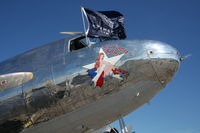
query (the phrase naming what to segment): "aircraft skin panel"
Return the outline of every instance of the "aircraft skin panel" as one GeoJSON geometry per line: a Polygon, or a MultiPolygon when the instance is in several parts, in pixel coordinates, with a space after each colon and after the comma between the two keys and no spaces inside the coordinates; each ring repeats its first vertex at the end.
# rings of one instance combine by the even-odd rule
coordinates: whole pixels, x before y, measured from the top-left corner
{"type": "MultiPolygon", "coordinates": [[[[63,115],[56,118],[51,121],[43,123],[43,124],[24,130],[23,133],[27,133],[36,132],[40,133],[49,132],[47,133],[54,132],[61,133],[65,132],[69,132],[80,133],[87,130],[89,128],[93,129],[97,129],[118,119],[118,116],[127,114],[138,108],[140,106],[146,103],[156,94],[163,88],[167,82],[163,84],[158,80],[151,65],[149,60],[138,60],[137,63],[130,62],[121,67],[123,68],[127,66],[134,66],[134,68],[140,67],[141,69],[145,68],[147,71],[141,70],[136,71],[138,72],[133,72],[133,77],[128,76],[127,80],[131,80],[133,86],[130,85],[130,82],[126,81],[122,82],[117,82],[117,79],[114,79],[108,83],[105,83],[104,87],[109,89],[99,88],[95,88],[95,91],[99,91],[99,95],[89,94],[93,92],[88,92],[88,98],[81,99],[80,96],[77,101],[72,105],[66,104],[70,108],[69,106],[76,107],[76,104],[82,103],[83,106],[72,111],[67,112],[63,115]],[[113,83],[112,88],[109,88],[109,83],[113,83]],[[96,98],[98,100],[92,100],[96,98]],[[83,126],[85,128],[79,128],[83,126]],[[138,93],[140,93],[138,97],[138,93]]],[[[177,65],[177,61],[174,61],[173,69],[176,69],[177,65]]],[[[162,62],[169,62],[174,60],[168,60],[167,59],[162,62]]],[[[159,61],[154,60],[155,63],[159,61]]],[[[81,88],[82,86],[78,87],[81,88]]]]}
{"type": "Polygon", "coordinates": [[[66,54],[65,46],[68,41],[68,38],[64,38],[57,41],[52,42],[42,46],[28,51],[16,56],[9,59],[0,63],[0,74],[4,74],[16,72],[32,72],[42,67],[44,67],[48,65],[53,63],[58,58],[63,58],[64,54],[66,54]]]}
{"type": "MultiPolygon", "coordinates": [[[[77,133],[92,129],[97,129],[117,119],[117,116],[126,114],[133,111],[150,100],[158,92],[167,85],[177,70],[179,65],[178,55],[176,50],[169,46],[157,41],[143,40],[121,40],[119,41],[109,41],[93,45],[91,48],[84,48],[72,52],[68,52],[65,51],[63,56],[56,56],[49,59],[50,63],[39,67],[32,71],[34,78],[31,80],[17,87],[0,92],[0,130],[8,130],[12,128],[5,128],[8,126],[18,125],[16,132],[49,132],[72,132],[77,133]],[[103,82],[97,81],[95,84],[92,79],[96,72],[92,75],[87,71],[91,68],[83,67],[93,63],[98,64],[97,58],[99,58],[102,53],[109,59],[115,58],[119,60],[112,64],[112,60],[103,60],[106,70],[103,71],[111,76],[102,77],[103,82]],[[152,47],[152,44],[160,45],[163,50],[157,48],[156,46],[152,47]],[[20,97],[25,102],[19,102],[20,97]],[[152,49],[155,54],[148,51],[152,49]],[[106,53],[101,52],[101,48],[104,52],[106,53]],[[122,57],[118,58],[119,54],[122,57]],[[18,111],[15,113],[16,108],[18,111]]],[[[7,66],[10,62],[4,62],[0,67],[7,66]]],[[[27,67],[22,67],[25,69],[20,68],[17,70],[27,70],[27,67]]],[[[12,69],[12,72],[18,69],[12,69]]]]}

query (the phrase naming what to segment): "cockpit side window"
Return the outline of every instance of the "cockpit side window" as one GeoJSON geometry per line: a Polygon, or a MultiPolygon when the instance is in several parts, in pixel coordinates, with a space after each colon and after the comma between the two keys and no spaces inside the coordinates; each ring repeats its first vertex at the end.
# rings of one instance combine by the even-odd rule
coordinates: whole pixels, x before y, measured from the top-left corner
{"type": "Polygon", "coordinates": [[[111,38],[98,36],[89,36],[86,38],[90,41],[88,43],[85,36],[86,35],[81,35],[83,36],[80,36],[69,41],[68,44],[69,48],[68,46],[70,52],[84,48],[95,44],[99,42],[101,42],[111,40],[111,38]]]}
{"type": "Polygon", "coordinates": [[[70,51],[72,51],[77,50],[88,46],[85,44],[85,43],[78,39],[77,39],[70,41],[70,51]]]}
{"type": "Polygon", "coordinates": [[[79,37],[69,41],[69,48],[70,52],[76,50],[86,47],[88,46],[81,40],[86,37],[82,36],[80,37],[79,37]]]}

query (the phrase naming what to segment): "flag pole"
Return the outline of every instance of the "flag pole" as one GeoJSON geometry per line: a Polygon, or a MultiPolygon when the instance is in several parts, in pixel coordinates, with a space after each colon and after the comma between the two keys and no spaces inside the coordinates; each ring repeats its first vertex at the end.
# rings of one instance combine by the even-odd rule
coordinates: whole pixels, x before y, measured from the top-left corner
{"type": "Polygon", "coordinates": [[[89,23],[87,15],[85,11],[84,7],[81,6],[82,22],[83,22],[84,29],[86,40],[86,44],[87,42],[88,46],[92,45],[90,43],[90,39],[88,37],[89,27],[89,23]],[[86,31],[86,25],[84,16],[84,14],[88,22],[88,28],[86,31]]]}

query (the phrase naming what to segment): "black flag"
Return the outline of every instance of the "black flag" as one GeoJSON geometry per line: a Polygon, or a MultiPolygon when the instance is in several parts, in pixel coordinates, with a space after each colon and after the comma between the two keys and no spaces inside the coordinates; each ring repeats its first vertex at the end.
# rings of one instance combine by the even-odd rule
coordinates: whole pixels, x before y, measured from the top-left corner
{"type": "Polygon", "coordinates": [[[116,11],[96,11],[85,8],[84,9],[86,14],[88,18],[89,24],[89,28],[88,35],[95,35],[107,37],[115,39],[125,39],[126,37],[124,26],[124,16],[120,13],[116,11]]]}

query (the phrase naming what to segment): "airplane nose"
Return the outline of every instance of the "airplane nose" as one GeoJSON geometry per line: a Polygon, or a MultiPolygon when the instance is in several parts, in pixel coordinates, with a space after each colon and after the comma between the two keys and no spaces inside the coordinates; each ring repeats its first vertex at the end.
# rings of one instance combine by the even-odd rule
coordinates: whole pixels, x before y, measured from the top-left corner
{"type": "Polygon", "coordinates": [[[150,58],[153,70],[154,70],[158,79],[164,87],[167,83],[168,83],[177,71],[179,67],[180,61],[180,57],[179,53],[176,49],[169,45],[165,43],[154,41],[148,43],[146,46],[148,57],[150,58]]]}

